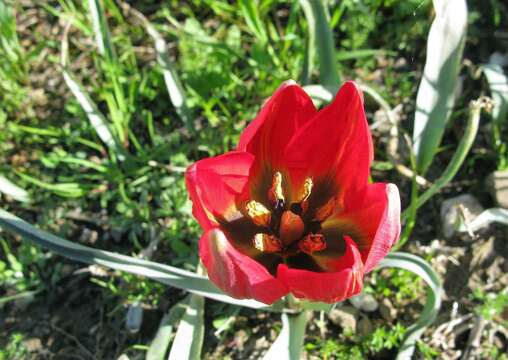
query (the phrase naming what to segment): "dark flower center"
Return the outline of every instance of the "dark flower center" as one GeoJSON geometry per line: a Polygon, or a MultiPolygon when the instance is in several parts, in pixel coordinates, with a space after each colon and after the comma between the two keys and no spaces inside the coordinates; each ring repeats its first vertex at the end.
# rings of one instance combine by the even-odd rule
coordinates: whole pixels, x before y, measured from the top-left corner
{"type": "Polygon", "coordinates": [[[305,216],[309,210],[309,204],[308,200],[312,192],[314,184],[311,178],[306,179],[294,202],[287,203],[282,190],[282,176],[280,172],[276,172],[273,176],[272,185],[269,190],[268,198],[271,203],[267,206],[254,200],[248,201],[245,208],[248,216],[253,223],[259,227],[260,231],[255,234],[252,240],[252,245],[258,250],[264,253],[274,253],[280,255],[284,258],[302,253],[310,254],[326,249],[327,245],[325,236],[321,232],[321,223],[333,213],[336,207],[335,197],[331,198],[317,209],[312,210],[313,217],[305,216]]]}

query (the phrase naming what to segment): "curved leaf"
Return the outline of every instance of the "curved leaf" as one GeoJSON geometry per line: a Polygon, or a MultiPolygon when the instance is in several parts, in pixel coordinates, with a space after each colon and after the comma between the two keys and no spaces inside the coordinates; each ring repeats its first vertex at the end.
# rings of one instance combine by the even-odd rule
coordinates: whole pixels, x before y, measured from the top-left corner
{"type": "Polygon", "coordinates": [[[424,173],[430,165],[439,146],[455,100],[455,93],[463,50],[466,37],[467,23],[467,8],[465,0],[433,0],[436,16],[430,29],[427,43],[427,56],[422,78],[417,94],[413,136],[414,150],[417,161],[417,167],[420,173],[424,173]]]}
{"type": "Polygon", "coordinates": [[[36,228],[28,223],[4,210],[0,209],[0,226],[58,254],[71,259],[90,264],[94,264],[147,277],[165,284],[222,302],[257,309],[279,312],[295,312],[285,309],[282,300],[270,306],[254,300],[242,300],[229,297],[211,283],[208,278],[191,272],[167,265],[89,247],[74,243],[36,228]]]}
{"type": "Polygon", "coordinates": [[[441,303],[442,286],[438,276],[430,265],[421,258],[411,254],[400,252],[391,252],[378,265],[379,268],[392,267],[400,268],[412,272],[422,278],[428,284],[427,297],[427,301],[419,319],[412,325],[408,327],[403,341],[401,347],[397,356],[397,360],[410,359],[414,351],[416,342],[427,327],[433,323],[440,309],[441,303]]]}

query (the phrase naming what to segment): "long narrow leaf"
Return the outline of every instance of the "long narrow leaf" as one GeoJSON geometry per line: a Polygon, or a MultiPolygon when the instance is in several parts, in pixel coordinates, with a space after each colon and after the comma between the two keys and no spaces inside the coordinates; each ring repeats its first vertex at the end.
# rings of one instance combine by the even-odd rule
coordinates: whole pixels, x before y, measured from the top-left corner
{"type": "Polygon", "coordinates": [[[473,232],[488,226],[492,223],[498,223],[508,225],[508,209],[500,208],[491,208],[486,210],[485,210],[480,214],[473,220],[467,224],[461,223],[459,230],[462,232],[473,232]]]}
{"type": "Polygon", "coordinates": [[[64,32],[61,47],[61,61],[63,77],[65,82],[73,94],[90,121],[90,123],[103,143],[107,145],[112,151],[115,156],[120,160],[124,160],[123,149],[119,146],[112,133],[104,116],[82,86],[71,73],[68,65],[69,61],[68,46],[68,40],[67,36],[69,27],[67,27],[64,32]]]}
{"type": "Polygon", "coordinates": [[[489,63],[483,66],[483,73],[484,73],[489,85],[493,102],[492,116],[496,124],[500,126],[502,122],[507,120],[508,110],[508,77],[504,72],[502,66],[496,60],[496,56],[492,55],[490,59],[489,63]]]}
{"type": "Polygon", "coordinates": [[[198,295],[192,294],[189,299],[189,303],[184,315],[180,323],[172,345],[168,360],[178,360],[182,359],[197,360],[201,359],[201,352],[204,336],[204,298],[198,295]]]}
{"type": "Polygon", "coordinates": [[[191,126],[191,120],[192,120],[190,112],[186,105],[186,97],[185,92],[175,69],[169,58],[167,51],[167,45],[163,37],[142,13],[124,3],[121,5],[125,10],[129,12],[137,19],[154,41],[158,64],[162,68],[163,74],[170,100],[182,121],[188,126],[191,126]]]}
{"type": "Polygon", "coordinates": [[[186,310],[186,306],[183,302],[179,302],[170,309],[168,313],[164,315],[160,322],[159,328],[156,335],[151,343],[146,355],[145,360],[162,360],[166,358],[166,354],[169,344],[171,337],[173,334],[173,329],[177,322],[181,319],[184,314],[186,310]]]}
{"type": "Polygon", "coordinates": [[[271,306],[252,300],[241,300],[232,298],[224,294],[205,277],[194,273],[174,267],[115,253],[97,249],[74,243],[36,228],[28,223],[4,210],[0,209],[0,227],[19,235],[62,256],[84,263],[94,264],[147,277],[167,285],[184,290],[219,301],[236,305],[276,312],[286,311],[292,312],[283,308],[283,303],[279,302],[271,306]]]}
{"type": "MultiPolygon", "coordinates": [[[[315,41],[317,49],[317,53],[319,62],[320,79],[320,83],[334,94],[341,82],[337,67],[337,63],[335,51],[335,46],[333,38],[333,34],[329,24],[329,20],[326,12],[324,0],[299,0],[305,15],[309,29],[309,41],[315,41]]],[[[308,61],[312,64],[313,49],[314,44],[309,44],[307,50],[312,52],[307,55],[309,57],[308,61]]],[[[304,70],[309,72],[309,69],[304,70]]]]}
{"type": "Polygon", "coordinates": [[[301,359],[301,352],[303,345],[307,320],[308,311],[303,311],[297,314],[282,314],[282,330],[262,360],[297,360],[301,359]]]}
{"type": "Polygon", "coordinates": [[[398,360],[410,359],[414,351],[416,342],[421,336],[424,330],[433,323],[439,311],[441,304],[442,286],[438,276],[432,268],[427,262],[420,258],[411,254],[400,252],[392,252],[385,257],[379,264],[378,268],[393,267],[404,269],[414,273],[423,279],[428,285],[426,304],[418,320],[414,324],[407,328],[405,336],[396,359],[398,360]]]}
{"type": "Polygon", "coordinates": [[[261,44],[265,44],[268,42],[268,38],[266,30],[264,25],[260,18],[259,9],[258,4],[253,0],[240,0],[239,5],[247,24],[249,28],[254,34],[261,44]]]}
{"type": "Polygon", "coordinates": [[[26,190],[23,189],[16,185],[6,178],[4,176],[0,175],[0,192],[4,193],[4,194],[9,196],[18,201],[23,202],[29,202],[30,200],[29,194],[28,194],[26,190]]]}
{"type": "Polygon", "coordinates": [[[116,57],[113,47],[111,43],[111,37],[109,29],[107,24],[103,7],[100,0],[89,0],[88,3],[91,16],[93,24],[94,31],[99,53],[105,57],[110,63],[113,62],[116,57]]]}
{"type": "Polygon", "coordinates": [[[430,30],[427,42],[427,56],[422,78],[417,94],[413,136],[414,150],[417,160],[418,171],[423,174],[430,165],[439,146],[455,100],[455,92],[466,35],[467,25],[467,8],[465,0],[433,0],[436,15],[430,30]]]}

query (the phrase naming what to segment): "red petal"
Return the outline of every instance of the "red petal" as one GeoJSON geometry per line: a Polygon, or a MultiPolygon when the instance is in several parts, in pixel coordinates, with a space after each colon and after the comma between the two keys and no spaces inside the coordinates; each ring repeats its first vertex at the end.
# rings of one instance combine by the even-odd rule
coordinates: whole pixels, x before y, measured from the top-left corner
{"type": "Polygon", "coordinates": [[[368,252],[365,264],[365,271],[369,273],[390,250],[394,244],[398,241],[401,227],[400,222],[400,199],[398,189],[394,184],[387,184],[386,188],[387,204],[383,213],[377,230],[371,246],[368,252]]]}
{"type": "Polygon", "coordinates": [[[237,149],[251,152],[256,156],[256,160],[263,164],[266,160],[270,159],[275,169],[284,161],[283,157],[284,149],[296,131],[315,115],[316,111],[311,99],[299,85],[292,81],[289,81],[282,84],[262,108],[255,120],[252,121],[242,133],[237,149]]]}
{"type": "Polygon", "coordinates": [[[207,231],[201,238],[199,242],[199,255],[208,273],[210,280],[228,295],[239,299],[252,298],[267,304],[271,304],[288,293],[287,287],[280,281],[271,275],[264,266],[247,256],[241,253],[232,246],[222,231],[216,228],[207,231]]]}
{"type": "Polygon", "coordinates": [[[358,191],[351,191],[345,194],[344,210],[325,221],[322,225],[324,230],[336,227],[342,229],[351,235],[357,244],[365,265],[365,271],[369,273],[377,264],[390,250],[394,243],[398,240],[400,232],[400,200],[398,190],[394,184],[377,183],[369,185],[358,191]]]}
{"type": "Polygon", "coordinates": [[[286,284],[295,297],[300,298],[304,298],[313,301],[319,301],[328,303],[332,303],[346,299],[360,293],[363,287],[363,265],[360,254],[353,240],[349,237],[345,235],[344,239],[346,243],[346,252],[337,262],[341,266],[334,272],[315,272],[306,270],[289,268],[284,264],[279,264],[276,277],[286,284]]]}
{"type": "Polygon", "coordinates": [[[253,162],[253,157],[250,153],[237,151],[233,151],[216,157],[204,159],[196,162],[187,169],[186,176],[186,183],[193,205],[193,214],[201,226],[206,230],[217,225],[217,217],[228,219],[236,216],[237,212],[235,201],[247,184],[250,169],[253,162]]]}
{"type": "Polygon", "coordinates": [[[363,105],[363,96],[360,90],[354,82],[348,81],[341,87],[332,103],[323,109],[310,121],[305,124],[295,135],[286,149],[285,155],[289,167],[298,179],[303,179],[308,176],[316,178],[320,175],[332,174],[336,176],[340,188],[344,191],[351,186],[358,186],[363,187],[368,181],[370,165],[373,158],[373,150],[371,136],[365,116],[363,105]]]}

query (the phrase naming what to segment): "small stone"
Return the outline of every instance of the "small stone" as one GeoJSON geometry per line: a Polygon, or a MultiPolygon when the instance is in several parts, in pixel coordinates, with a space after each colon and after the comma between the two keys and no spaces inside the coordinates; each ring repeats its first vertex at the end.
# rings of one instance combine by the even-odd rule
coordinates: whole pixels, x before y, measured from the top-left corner
{"type": "Polygon", "coordinates": [[[371,321],[370,321],[368,317],[361,317],[363,318],[359,320],[357,324],[356,331],[359,336],[367,336],[371,334],[373,330],[373,326],[371,321]]]}
{"type": "Polygon", "coordinates": [[[366,312],[373,312],[377,310],[378,308],[378,303],[374,297],[370,294],[365,294],[361,294],[356,296],[349,299],[349,302],[356,308],[366,312]]]}
{"type": "Polygon", "coordinates": [[[441,218],[443,234],[445,238],[450,238],[457,232],[464,220],[468,223],[474,220],[478,215],[482,213],[484,209],[475,197],[470,194],[465,194],[445,200],[441,206],[441,218]]]}
{"type": "Polygon", "coordinates": [[[391,323],[392,321],[396,319],[397,315],[397,311],[393,306],[391,302],[388,298],[384,298],[381,302],[379,306],[379,311],[381,315],[386,321],[391,323]]]}
{"type": "Polygon", "coordinates": [[[358,310],[351,306],[342,306],[332,310],[328,315],[329,318],[332,323],[341,327],[344,329],[348,329],[354,331],[355,331],[357,324],[358,310]]]}
{"type": "Polygon", "coordinates": [[[24,339],[23,344],[29,352],[36,352],[36,351],[41,349],[42,348],[42,344],[40,339],[38,338],[29,338],[25,340],[24,339]]]}
{"type": "Polygon", "coordinates": [[[487,179],[486,184],[490,192],[498,205],[504,208],[508,208],[508,170],[503,171],[496,171],[491,174],[487,179]]]}
{"type": "Polygon", "coordinates": [[[135,303],[130,305],[127,312],[126,317],[126,321],[125,325],[127,330],[130,334],[135,334],[139,332],[143,319],[143,309],[139,303],[135,303]]]}

